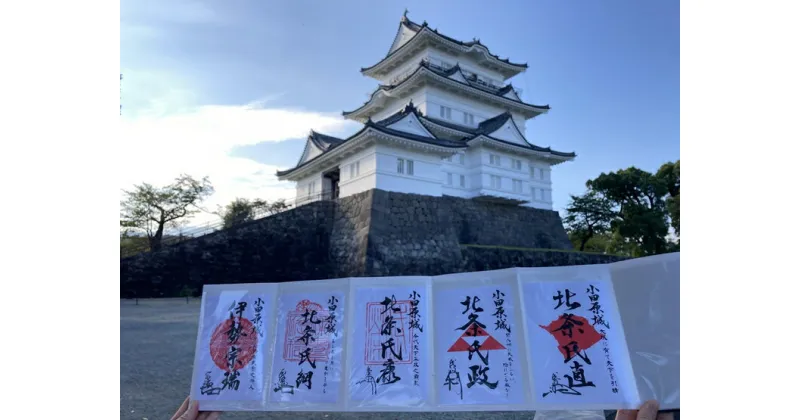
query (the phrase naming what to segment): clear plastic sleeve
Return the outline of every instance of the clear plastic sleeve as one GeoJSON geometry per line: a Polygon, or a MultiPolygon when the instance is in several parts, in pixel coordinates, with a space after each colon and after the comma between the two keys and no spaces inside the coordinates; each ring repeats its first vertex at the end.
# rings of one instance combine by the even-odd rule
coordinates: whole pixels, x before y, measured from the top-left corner
{"type": "Polygon", "coordinates": [[[350,299],[348,279],[282,283],[277,296],[276,311],[275,345],[272,354],[267,406],[274,410],[311,411],[342,411],[345,407],[343,402],[346,391],[343,372],[346,323],[350,314],[345,309],[350,299]]]}
{"type": "Polygon", "coordinates": [[[200,402],[200,410],[235,411],[518,411],[535,411],[537,420],[586,419],[603,418],[602,410],[635,409],[648,399],[658,399],[663,411],[679,409],[679,253],[601,265],[511,269],[435,276],[356,278],[281,283],[206,285],[203,292],[190,397],[200,402]]]}
{"type": "Polygon", "coordinates": [[[430,323],[431,303],[430,277],[393,277],[389,278],[351,278],[349,331],[347,348],[348,362],[348,407],[354,411],[423,411],[431,408],[430,394],[432,386],[431,375],[433,348],[433,337],[430,323]]]}
{"type": "Polygon", "coordinates": [[[452,274],[433,278],[435,347],[434,363],[435,375],[435,406],[433,411],[511,411],[531,409],[530,390],[523,323],[517,287],[518,283],[515,268],[493,271],[452,274]]]}
{"type": "Polygon", "coordinates": [[[273,311],[277,288],[277,284],[244,284],[240,285],[206,285],[203,290],[190,398],[199,402],[199,409],[205,411],[265,411],[266,379],[274,334],[273,311]]]}
{"type": "Polygon", "coordinates": [[[672,253],[624,261],[608,265],[619,305],[619,312],[625,331],[625,336],[636,388],[641,402],[653,399],[659,402],[661,410],[675,410],[680,408],[680,253],[672,253]]]}
{"type": "Polygon", "coordinates": [[[524,303],[527,340],[532,351],[528,354],[534,391],[534,405],[540,410],[572,410],[579,408],[590,410],[600,410],[638,407],[639,397],[635,388],[626,345],[624,328],[620,320],[608,267],[599,264],[574,267],[517,268],[522,298],[524,303]]]}
{"type": "Polygon", "coordinates": [[[604,411],[592,410],[572,410],[558,411],[540,410],[535,413],[533,420],[605,420],[604,411]]]}

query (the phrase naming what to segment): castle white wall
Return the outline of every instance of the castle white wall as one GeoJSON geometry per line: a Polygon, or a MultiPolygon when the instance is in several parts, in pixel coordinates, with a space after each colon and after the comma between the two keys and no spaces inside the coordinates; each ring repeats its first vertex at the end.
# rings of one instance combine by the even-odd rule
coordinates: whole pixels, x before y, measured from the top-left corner
{"type": "Polygon", "coordinates": [[[296,185],[296,193],[295,202],[299,204],[319,200],[321,195],[323,186],[322,177],[322,173],[320,172],[309,176],[298,181],[296,185]]]}
{"type": "MultiPolygon", "coordinates": [[[[440,111],[441,107],[447,107],[451,109],[449,119],[445,118],[443,119],[459,124],[466,125],[464,118],[464,114],[469,114],[473,115],[473,122],[472,126],[476,126],[481,122],[494,117],[506,111],[504,108],[450,92],[437,87],[430,86],[426,86],[421,89],[422,95],[418,95],[419,100],[424,101],[425,107],[424,115],[442,119],[440,111]]],[[[512,113],[512,117],[524,136],[525,133],[525,119],[520,114],[512,113]]]]}
{"type": "Polygon", "coordinates": [[[409,101],[413,101],[414,104],[424,116],[426,108],[424,104],[425,100],[425,93],[424,89],[415,89],[408,95],[398,98],[393,98],[388,101],[383,110],[372,116],[372,121],[380,121],[404,109],[408,105],[409,101]]]}
{"type": "Polygon", "coordinates": [[[473,196],[473,190],[477,184],[474,178],[474,165],[470,165],[470,155],[468,151],[466,152],[459,152],[453,155],[441,159],[441,164],[442,194],[447,195],[468,198],[473,196]]]}
{"type": "Polygon", "coordinates": [[[494,195],[517,200],[530,201],[529,173],[528,169],[529,161],[526,157],[506,153],[483,147],[475,147],[475,159],[480,163],[480,193],[487,195],[494,195]],[[492,181],[494,176],[499,181],[492,181]],[[518,162],[515,167],[514,161],[518,162]]]}
{"type": "Polygon", "coordinates": [[[343,197],[355,194],[367,190],[376,188],[376,170],[377,166],[376,159],[376,146],[371,146],[354,155],[348,157],[340,162],[340,179],[339,184],[340,192],[339,196],[343,197]],[[353,172],[351,178],[351,165],[353,165],[353,172]]]}
{"type": "Polygon", "coordinates": [[[545,162],[537,160],[531,160],[529,168],[530,170],[530,187],[531,205],[537,208],[552,209],[552,182],[551,178],[552,170],[551,166],[545,162]]]}
{"type": "MultiPolygon", "coordinates": [[[[340,165],[340,198],[375,188],[390,191],[438,196],[447,195],[468,198],[484,195],[489,195],[524,201],[526,206],[552,210],[552,195],[551,166],[546,162],[533,158],[495,150],[482,146],[473,146],[465,151],[454,151],[452,155],[443,158],[440,154],[423,152],[398,146],[379,144],[368,148],[343,160],[340,165]],[[398,171],[398,159],[402,159],[402,173],[398,171]],[[411,162],[413,173],[409,173],[409,162],[411,162]]],[[[297,185],[297,198],[300,203],[318,200],[321,193],[331,189],[330,183],[321,172],[300,180],[297,185]]]]}
{"type": "Polygon", "coordinates": [[[419,63],[424,59],[428,58],[429,54],[429,49],[425,49],[418,52],[405,60],[403,64],[390,71],[387,75],[380,78],[381,84],[390,85],[399,83],[403,79],[411,74],[419,67],[419,63]]]}
{"type": "Polygon", "coordinates": [[[441,165],[440,158],[435,154],[416,151],[395,146],[383,145],[376,145],[376,161],[377,165],[376,188],[390,191],[438,196],[442,196],[441,165]],[[398,159],[402,159],[402,174],[398,169],[398,159]],[[412,162],[413,173],[409,173],[409,167],[408,162],[412,162]]]}
{"type": "Polygon", "coordinates": [[[428,129],[424,127],[417,117],[413,114],[408,114],[402,119],[388,126],[388,128],[401,131],[407,132],[424,137],[433,138],[434,136],[428,129]]]}
{"type": "Polygon", "coordinates": [[[455,66],[457,63],[463,71],[475,74],[482,79],[498,86],[504,85],[504,78],[499,72],[483,67],[475,60],[471,57],[466,55],[456,56],[452,54],[428,47],[426,50],[428,59],[435,64],[447,67],[455,66]]]}
{"type": "Polygon", "coordinates": [[[521,128],[518,130],[516,129],[520,127],[515,127],[511,120],[509,120],[501,127],[493,133],[489,133],[491,137],[506,141],[512,143],[522,145],[524,146],[527,145],[525,138],[521,134],[521,128]]]}
{"type": "Polygon", "coordinates": [[[307,142],[307,149],[305,152],[305,157],[303,160],[303,162],[313,159],[313,158],[322,154],[322,151],[315,146],[312,142],[308,141],[307,142]]]}
{"type": "Polygon", "coordinates": [[[424,59],[429,60],[432,64],[447,68],[453,67],[457,64],[467,74],[471,73],[476,75],[481,79],[496,86],[501,87],[506,83],[502,75],[498,72],[483,67],[475,60],[471,57],[464,55],[457,57],[451,54],[429,47],[428,47],[406,58],[404,64],[395,68],[379,79],[382,84],[395,84],[414,72],[418,67],[419,63],[424,59]]]}

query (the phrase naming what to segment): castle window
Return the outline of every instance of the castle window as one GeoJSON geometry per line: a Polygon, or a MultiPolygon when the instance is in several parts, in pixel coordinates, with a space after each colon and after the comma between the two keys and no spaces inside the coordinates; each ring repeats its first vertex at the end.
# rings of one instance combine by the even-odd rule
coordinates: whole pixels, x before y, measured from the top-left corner
{"type": "Polygon", "coordinates": [[[442,106],[440,106],[440,117],[443,119],[451,119],[451,117],[452,109],[448,107],[442,106]]]}
{"type": "Polygon", "coordinates": [[[513,180],[513,192],[516,193],[522,193],[522,181],[520,180],[513,180]]]}
{"type": "Polygon", "coordinates": [[[501,189],[501,177],[496,175],[491,175],[491,187],[494,189],[501,189]]]}
{"type": "Polygon", "coordinates": [[[399,158],[397,160],[397,173],[401,174],[414,175],[414,163],[412,160],[408,160],[399,158]]]}
{"type": "Polygon", "coordinates": [[[465,112],[463,115],[464,119],[464,124],[468,126],[470,126],[474,125],[474,115],[465,112]]]}

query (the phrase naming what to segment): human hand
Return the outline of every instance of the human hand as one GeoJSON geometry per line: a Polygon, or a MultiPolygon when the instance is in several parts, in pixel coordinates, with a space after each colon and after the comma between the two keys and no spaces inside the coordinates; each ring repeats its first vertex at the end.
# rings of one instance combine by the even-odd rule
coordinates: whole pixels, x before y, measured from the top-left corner
{"type": "Polygon", "coordinates": [[[190,401],[188,396],[170,420],[215,420],[219,419],[220,412],[199,412],[198,401],[190,401]]]}
{"type": "Polygon", "coordinates": [[[674,418],[673,413],[659,413],[658,411],[659,405],[657,401],[651,400],[644,403],[639,410],[619,410],[616,415],[615,420],[673,420],[674,418]]]}

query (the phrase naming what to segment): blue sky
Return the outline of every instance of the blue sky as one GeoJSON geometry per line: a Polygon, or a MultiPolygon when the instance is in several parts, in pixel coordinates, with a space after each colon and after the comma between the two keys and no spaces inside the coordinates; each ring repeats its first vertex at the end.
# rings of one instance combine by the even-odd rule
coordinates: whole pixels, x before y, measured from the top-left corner
{"type": "Polygon", "coordinates": [[[146,181],[162,182],[181,172],[210,176],[218,189],[211,204],[222,204],[237,196],[272,198],[291,195],[291,185],[276,181],[274,169],[293,166],[302,150],[305,135],[312,128],[338,136],[354,132],[359,126],[341,118],[340,113],[360,106],[378,82],[361,75],[358,69],[378,62],[387,52],[405,7],[413,21],[426,22],[453,38],[469,40],[476,36],[496,54],[530,64],[527,72],[511,80],[527,102],[551,105],[552,111],[527,123],[527,136],[532,143],[578,154],[576,161],[557,166],[553,173],[555,210],[562,210],[571,195],[583,192],[585,181],[604,172],[635,166],[654,172],[664,162],[679,159],[679,2],[619,0],[587,1],[327,1],[293,0],[279,1],[121,0],[121,57],[124,140],[130,153],[123,168],[126,183],[146,181]]]}

